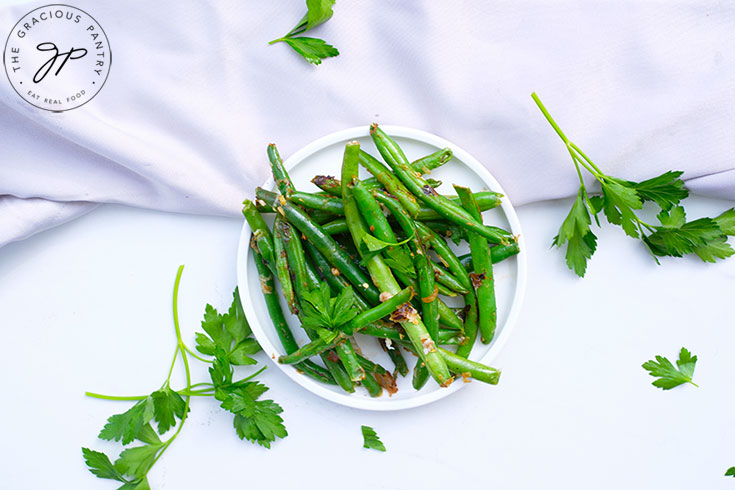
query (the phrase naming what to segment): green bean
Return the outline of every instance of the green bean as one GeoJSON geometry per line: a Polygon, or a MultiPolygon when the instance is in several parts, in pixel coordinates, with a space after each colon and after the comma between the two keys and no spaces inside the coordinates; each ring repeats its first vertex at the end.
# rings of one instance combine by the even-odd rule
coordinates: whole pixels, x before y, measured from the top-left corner
{"type": "MultiPolygon", "coordinates": [[[[391,315],[392,319],[401,323],[412,344],[417,347],[420,356],[426,363],[430,373],[440,385],[445,386],[452,381],[442,357],[436,354],[436,347],[419,316],[413,308],[408,305],[391,315]]],[[[342,169],[342,193],[346,220],[355,244],[359,246],[367,232],[367,228],[360,215],[352,193],[351,183],[357,178],[360,153],[359,143],[353,142],[346,145],[342,169]]],[[[375,255],[367,261],[368,270],[373,280],[383,292],[394,294],[398,293],[400,289],[390,269],[385,263],[380,255],[375,255]]]]}
{"type": "Polygon", "coordinates": [[[348,339],[344,342],[340,343],[335,346],[335,350],[347,372],[353,382],[358,382],[362,380],[366,377],[365,371],[359,362],[357,355],[351,342],[348,339]]]}
{"type": "MultiPolygon", "coordinates": [[[[492,262],[494,264],[501,262],[506,259],[518,254],[520,250],[517,242],[509,245],[497,245],[489,248],[492,262]]],[[[465,254],[458,257],[463,265],[472,265],[471,254],[465,254]]]]}
{"type": "MultiPolygon", "coordinates": [[[[305,207],[312,218],[316,215],[321,219],[332,220],[337,216],[344,216],[344,211],[341,201],[334,195],[324,195],[295,191],[287,197],[295,203],[305,207]]],[[[482,211],[488,210],[498,206],[502,195],[491,191],[482,191],[474,194],[482,211]]],[[[416,219],[429,222],[440,229],[448,229],[443,222],[433,223],[444,218],[430,207],[420,206],[416,219]]],[[[378,186],[372,186],[365,184],[372,179],[360,182],[366,190],[383,190],[378,186]]],[[[461,202],[457,196],[445,196],[459,206],[461,202]]],[[[503,234],[509,234],[508,232],[496,227],[489,227],[503,234]]],[[[435,182],[426,181],[433,187],[437,187],[435,182]]],[[[264,206],[269,212],[273,212],[272,207],[264,206]]],[[[341,181],[333,179],[337,184],[341,181]]]]}
{"type": "Polygon", "coordinates": [[[398,374],[405,377],[408,373],[409,370],[405,360],[399,347],[386,344],[385,339],[379,339],[379,342],[384,351],[386,351],[394,365],[394,377],[398,374]]]}
{"type": "Polygon", "coordinates": [[[365,326],[362,330],[361,333],[372,336],[385,339],[389,339],[393,341],[398,341],[404,339],[405,333],[400,329],[396,328],[384,323],[382,324],[374,324],[376,323],[365,326]]]}
{"type": "Polygon", "coordinates": [[[363,356],[358,354],[357,358],[360,364],[365,371],[371,373],[384,375],[388,373],[386,369],[380,365],[368,359],[363,356]]]}
{"type": "Polygon", "coordinates": [[[468,376],[479,381],[495,385],[498,383],[501,372],[494,368],[466,359],[442,348],[438,348],[440,353],[452,372],[462,375],[463,377],[468,376]]]}
{"type": "Polygon", "coordinates": [[[284,229],[290,229],[290,225],[282,220],[281,216],[277,216],[274,222],[274,231],[273,236],[275,263],[274,268],[280,284],[282,292],[289,306],[290,311],[294,314],[299,314],[299,309],[296,300],[288,264],[285,240],[284,237],[284,229]]]}
{"type": "Polygon", "coordinates": [[[312,209],[325,211],[335,215],[343,215],[344,213],[341,198],[330,196],[326,196],[304,192],[294,191],[286,197],[290,201],[301,206],[312,209]]]}
{"type": "MultiPolygon", "coordinates": [[[[432,170],[441,166],[450,161],[453,155],[451,149],[447,148],[443,148],[433,153],[420,158],[414,161],[410,164],[413,169],[423,174],[428,174],[432,170]]],[[[341,182],[333,176],[316,175],[311,182],[318,187],[331,195],[341,197],[341,182]]],[[[364,179],[363,182],[367,189],[371,190],[375,188],[379,188],[384,186],[374,177],[368,179],[364,179]]],[[[431,179],[425,179],[434,187],[438,187],[442,183],[431,179]]]]}
{"type": "Polygon", "coordinates": [[[275,256],[272,242],[259,230],[252,233],[251,242],[255,244],[255,248],[261,253],[264,262],[273,272],[275,265],[275,256]]]}
{"type": "MultiPolygon", "coordinates": [[[[353,393],[355,391],[354,384],[350,378],[338,355],[334,350],[330,350],[319,355],[327,369],[334,378],[337,384],[344,390],[349,393],[353,393]]],[[[306,330],[307,334],[312,340],[316,340],[318,336],[316,333],[310,330],[306,330]]],[[[302,365],[303,363],[297,365],[302,365]]]]}
{"type": "MultiPolygon", "coordinates": [[[[477,295],[478,317],[478,325],[481,341],[487,345],[493,338],[497,322],[497,312],[491,256],[488,247],[487,240],[475,232],[469,232],[469,239],[474,271],[471,277],[477,295]]],[[[476,219],[481,221],[482,217],[476,202],[473,197],[471,191],[467,188],[454,185],[465,209],[476,219]]]]}
{"type": "Polygon", "coordinates": [[[341,197],[341,182],[333,176],[325,175],[316,175],[311,181],[312,183],[323,191],[329,194],[334,196],[341,197]]]}
{"type": "MultiPolygon", "coordinates": [[[[352,192],[359,211],[367,223],[372,234],[379,239],[389,243],[397,243],[396,236],[381,208],[371,193],[359,180],[355,179],[352,184],[352,192]]],[[[410,258],[404,249],[400,247],[394,247],[393,249],[401,252],[408,261],[410,258]]]]}
{"type": "MultiPolygon", "coordinates": [[[[438,283],[444,286],[452,292],[461,294],[463,295],[468,293],[469,289],[461,283],[459,279],[454,276],[453,274],[439,266],[433,262],[429,262],[438,283]]],[[[449,296],[453,296],[457,294],[452,294],[449,296]]]]}
{"type": "MultiPolygon", "coordinates": [[[[278,337],[287,353],[291,353],[299,349],[295,341],[281,309],[279,300],[276,292],[272,274],[268,268],[264,263],[260,254],[257,250],[254,250],[253,255],[266,305],[267,310],[276,330],[278,337]]],[[[310,377],[319,381],[329,384],[336,384],[334,377],[329,371],[315,364],[311,360],[306,360],[298,365],[299,370],[310,377]]]]}
{"type": "MultiPolygon", "coordinates": [[[[327,194],[334,196],[341,197],[341,181],[332,176],[317,175],[310,181],[327,194]]],[[[362,180],[362,182],[368,190],[383,188],[383,184],[374,177],[362,180]]],[[[442,185],[442,182],[434,179],[427,178],[426,180],[428,184],[435,188],[437,188],[442,185]]],[[[422,214],[420,210],[418,214],[422,214]]]]}
{"type": "Polygon", "coordinates": [[[251,241],[255,242],[257,249],[261,254],[263,259],[268,267],[275,272],[274,268],[275,260],[275,254],[273,250],[273,241],[272,236],[267,224],[258,211],[256,205],[251,201],[247,200],[243,202],[242,211],[251,228],[252,234],[251,241]]]}
{"type": "Polygon", "coordinates": [[[414,368],[412,380],[412,385],[415,390],[420,390],[426,383],[429,377],[429,373],[425,363],[420,359],[418,359],[414,368]]]}
{"type": "MultiPolygon", "coordinates": [[[[349,282],[335,269],[333,270],[326,259],[316,248],[310,241],[304,241],[303,244],[307,252],[313,261],[315,265],[329,285],[333,293],[338,293],[346,287],[350,286],[349,282]]],[[[362,311],[370,308],[370,306],[364,298],[358,292],[353,289],[353,296],[357,307],[362,311]]]]}
{"type": "MultiPolygon", "coordinates": [[[[359,157],[359,163],[381,182],[387,191],[398,199],[402,206],[406,209],[410,216],[416,216],[420,208],[416,199],[401,181],[392,173],[385,166],[372,156],[361,150],[359,157]]],[[[344,177],[343,180],[343,188],[344,186],[344,177]]]]}
{"type": "Polygon", "coordinates": [[[269,240],[271,240],[271,233],[269,227],[253,202],[249,200],[244,200],[243,205],[242,212],[252,231],[254,234],[257,230],[269,240]]]}
{"type": "Polygon", "coordinates": [[[435,342],[438,340],[439,322],[438,300],[437,302],[438,289],[435,283],[435,277],[430,260],[422,242],[418,235],[414,222],[398,201],[381,193],[375,192],[373,199],[385,206],[391,213],[396,220],[406,236],[412,237],[409,241],[414,258],[413,262],[416,270],[421,302],[422,316],[427,330],[435,342]]]}
{"type": "MultiPolygon", "coordinates": [[[[441,298],[437,298],[438,303],[439,317],[440,323],[454,329],[461,330],[463,329],[463,323],[451,309],[444,302],[441,298]]],[[[417,290],[418,290],[418,285],[417,281],[409,276],[398,271],[394,270],[393,273],[396,278],[406,287],[410,286],[417,290]]]]}
{"type": "Polygon", "coordinates": [[[322,225],[323,230],[330,235],[335,235],[350,232],[346,222],[343,218],[338,218],[326,223],[322,225]]]}
{"type": "Polygon", "coordinates": [[[410,167],[406,158],[399,146],[374,123],[370,128],[372,138],[381,154],[398,178],[412,193],[423,201],[426,205],[435,210],[438,214],[460,226],[475,231],[493,243],[509,243],[514,240],[513,236],[501,229],[485,226],[459,205],[439,194],[430,186],[410,167]]]}
{"type": "MultiPolygon", "coordinates": [[[[494,208],[500,205],[503,195],[492,191],[481,191],[474,194],[482,211],[486,211],[494,208]]],[[[423,221],[436,220],[440,220],[444,219],[443,216],[438,213],[432,208],[424,206],[421,206],[416,219],[423,221]]],[[[458,205],[462,205],[458,196],[443,196],[458,205]]]]}
{"type": "Polygon", "coordinates": [[[362,386],[366,388],[371,397],[377,397],[381,396],[382,392],[382,387],[380,383],[376,379],[373,375],[369,374],[362,380],[362,386]]]}
{"type": "MultiPolygon", "coordinates": [[[[355,316],[350,323],[350,330],[356,331],[389,315],[399,308],[402,305],[409,302],[414,293],[413,288],[407,287],[390,296],[380,304],[368,310],[362,312],[355,316]]],[[[383,293],[387,295],[391,293],[383,293]]]]}
{"type": "MultiPolygon", "coordinates": [[[[447,296],[455,296],[458,294],[467,294],[470,288],[472,287],[466,272],[464,275],[467,276],[467,284],[459,280],[457,276],[450,271],[443,270],[432,262],[432,266],[437,279],[440,294],[447,296]]],[[[324,225],[323,226],[324,231],[331,235],[347,232],[348,228],[346,222],[342,219],[338,219],[324,225]]],[[[436,247],[435,249],[441,258],[445,257],[436,247]]],[[[449,250],[445,243],[445,250],[449,250]]],[[[421,223],[416,224],[421,226],[421,223]]]]}
{"type": "Polygon", "coordinates": [[[272,173],[277,187],[282,195],[287,195],[294,191],[295,189],[278,152],[275,144],[272,143],[268,145],[267,153],[271,164],[272,173]]]}
{"type": "Polygon", "coordinates": [[[417,231],[427,238],[432,248],[456,279],[469,291],[472,287],[469,275],[461,262],[445,241],[432,230],[422,223],[417,223],[417,231]]]}
{"type": "Polygon", "coordinates": [[[466,340],[463,344],[459,345],[456,351],[456,354],[461,357],[468,358],[475,343],[478,331],[477,318],[478,320],[477,301],[474,291],[464,297],[467,310],[465,316],[464,329],[466,340]]]}
{"type": "MultiPolygon", "coordinates": [[[[495,385],[498,383],[501,371],[474,361],[469,360],[459,356],[443,348],[439,348],[440,355],[445,359],[450,370],[455,374],[460,375],[464,378],[471,378],[483,382],[495,385]]],[[[408,350],[415,354],[415,350],[412,344],[401,341],[401,345],[408,350]]]]}
{"type": "Polygon", "coordinates": [[[461,346],[467,343],[468,339],[465,335],[459,334],[455,331],[445,330],[440,330],[438,345],[452,345],[461,346]]]}
{"type": "Polygon", "coordinates": [[[279,355],[278,362],[282,364],[296,364],[332,349],[338,343],[346,340],[346,336],[341,336],[338,341],[332,343],[328,343],[319,337],[315,337],[312,341],[302,346],[294,352],[286,355],[279,355]]]}
{"type": "Polygon", "coordinates": [[[450,161],[453,156],[452,150],[448,148],[444,148],[418,159],[410,163],[410,165],[413,169],[422,174],[428,174],[432,170],[441,166],[450,161]]]}
{"type": "Polygon", "coordinates": [[[491,259],[493,263],[497,263],[502,261],[519,253],[519,245],[517,242],[512,244],[503,246],[499,245],[497,246],[491,247],[490,251],[491,255],[491,259]]]}
{"type": "Polygon", "coordinates": [[[377,304],[379,293],[375,287],[371,285],[368,278],[352,261],[349,256],[330,236],[326,234],[320,226],[311,221],[307,215],[296,206],[285,200],[279,201],[276,195],[257,187],[256,194],[259,198],[276,207],[289,221],[305,235],[306,239],[312,242],[321,253],[325,256],[332,266],[338,269],[353,286],[372,304],[377,304]]]}
{"type": "MultiPolygon", "coordinates": [[[[318,209],[304,208],[304,210],[311,220],[319,224],[325,223],[335,219],[335,214],[322,210],[318,209]]],[[[263,202],[262,200],[258,199],[256,206],[257,210],[262,213],[276,213],[273,207],[263,202]]]]}

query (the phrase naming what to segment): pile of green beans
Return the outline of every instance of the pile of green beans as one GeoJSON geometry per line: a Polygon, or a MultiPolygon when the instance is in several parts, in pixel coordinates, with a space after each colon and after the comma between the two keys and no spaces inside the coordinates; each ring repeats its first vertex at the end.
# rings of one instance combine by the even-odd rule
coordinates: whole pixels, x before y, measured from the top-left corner
{"type": "Polygon", "coordinates": [[[353,393],[359,385],[375,398],[385,390],[392,394],[396,391],[396,377],[409,375],[405,352],[417,358],[412,377],[413,388],[421,389],[430,377],[445,388],[458,376],[493,384],[498,382],[500,371],[468,359],[476,339],[486,344],[493,340],[497,318],[493,265],[519,253],[517,239],[508,231],[484,224],[482,213],[499,205],[503,195],[490,191],[473,192],[467,188],[454,185],[455,195],[443,195],[437,190],[443,183],[423,176],[452,160],[452,150],[445,148],[410,163],[394,139],[373,123],[369,132],[384,162],[362,150],[357,142],[346,143],[340,178],[317,175],[311,182],[321,190],[316,192],[296,189],[274,144],[269,145],[267,152],[277,190],[256,189],[256,201],[244,201],[243,213],[253,232],[251,245],[266,306],[285,352],[277,361],[293,366],[305,375],[353,393]],[[290,313],[302,320],[304,295],[326,283],[334,297],[351,287],[354,297],[355,316],[331,337],[318,335],[313,326],[302,325],[311,342],[298,346],[282,311],[275,284],[279,284],[290,313]],[[377,339],[395,367],[393,372],[362,356],[353,336],[357,332],[377,339]],[[469,242],[470,253],[459,259],[446,239],[454,232],[453,240],[469,242]],[[458,297],[464,301],[464,309],[447,307],[443,297],[458,297]],[[261,213],[276,213],[272,228],[268,226],[261,213]],[[358,167],[362,167],[372,176],[361,180],[358,167]]]}

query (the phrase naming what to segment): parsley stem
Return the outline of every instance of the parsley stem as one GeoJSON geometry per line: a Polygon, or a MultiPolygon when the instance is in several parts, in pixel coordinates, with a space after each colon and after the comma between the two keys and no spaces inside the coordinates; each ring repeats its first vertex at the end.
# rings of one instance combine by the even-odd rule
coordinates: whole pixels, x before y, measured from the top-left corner
{"type": "MultiPolygon", "coordinates": [[[[148,395],[118,396],[100,394],[92,392],[85,392],[85,396],[98,399],[117,401],[138,401],[146,399],[148,395]]],[[[195,390],[188,390],[184,389],[176,391],[179,395],[186,396],[211,396],[214,389],[195,390]]]]}
{"type": "Polygon", "coordinates": [[[171,366],[170,366],[167,378],[163,385],[163,387],[165,387],[169,385],[174,366],[178,355],[179,349],[180,348],[178,344],[177,344],[172,361],[171,366]]]}
{"type": "Polygon", "coordinates": [[[604,175],[604,172],[597,167],[591,160],[577,145],[570,141],[569,143],[573,149],[587,161],[596,171],[599,175],[604,175]]]}
{"type": "Polygon", "coordinates": [[[208,383],[202,382],[200,383],[192,384],[190,388],[194,388],[202,386],[207,386],[213,389],[213,387],[212,383],[208,383]]]}
{"type": "Polygon", "coordinates": [[[188,416],[191,396],[195,395],[191,391],[192,385],[191,380],[190,369],[184,343],[182,339],[178,316],[178,292],[181,276],[183,271],[184,265],[180,265],[178,269],[175,281],[173,295],[173,317],[177,340],[177,348],[174,360],[174,364],[176,359],[176,354],[180,352],[185,369],[186,379],[186,389],[184,391],[186,399],[183,415],[175,433],[165,442],[162,448],[148,468],[148,472],[163,454],[170,445],[176,438],[181,431],[188,416]]]}
{"type": "Polygon", "coordinates": [[[569,144],[569,140],[554,120],[541,101],[534,91],[531,95],[533,99],[547,120],[551,125],[559,136],[565,143],[569,144]]]}
{"type": "Polygon", "coordinates": [[[191,356],[200,361],[203,362],[210,364],[212,363],[212,360],[208,360],[199,356],[186,345],[182,343],[183,347],[191,356]]]}
{"type": "Polygon", "coordinates": [[[535,92],[531,96],[547,120],[565,144],[576,166],[579,177],[583,187],[582,177],[579,165],[583,166],[600,182],[604,174],[574,143],[569,140],[554,120],[535,92]]]}
{"type": "Polygon", "coordinates": [[[92,397],[92,398],[108,400],[121,401],[137,401],[145,399],[148,395],[140,396],[114,396],[101,394],[90,392],[85,392],[85,396],[92,397]]]}

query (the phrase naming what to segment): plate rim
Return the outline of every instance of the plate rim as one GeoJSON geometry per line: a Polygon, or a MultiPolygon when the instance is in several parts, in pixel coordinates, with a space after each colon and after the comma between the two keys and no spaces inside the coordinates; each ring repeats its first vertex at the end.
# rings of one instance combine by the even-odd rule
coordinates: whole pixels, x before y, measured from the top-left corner
{"type": "MultiPolygon", "coordinates": [[[[414,397],[385,402],[370,398],[357,397],[347,393],[338,393],[301,374],[291,366],[282,365],[277,362],[277,357],[283,349],[272,344],[257,319],[252,295],[247,287],[248,265],[252,263],[250,249],[250,226],[244,219],[237,251],[237,280],[243,309],[256,339],[269,359],[287,376],[309,392],[335,403],[353,408],[375,411],[393,411],[419,407],[444,398],[462,388],[466,383],[456,382],[446,388],[420,394],[414,397]]],[[[381,124],[381,128],[387,133],[395,137],[411,139],[440,148],[449,147],[460,161],[481,178],[484,185],[504,195],[500,205],[510,226],[511,232],[518,237],[520,252],[515,256],[517,263],[516,285],[509,313],[501,332],[478,362],[489,364],[500,352],[515,327],[525,295],[527,270],[527,256],[524,236],[514,207],[500,184],[485,166],[463,149],[443,138],[425,131],[407,127],[381,124]]],[[[305,145],[284,161],[284,165],[289,171],[313,154],[331,145],[370,135],[368,126],[356,126],[327,134],[305,145]]],[[[260,186],[267,189],[275,186],[272,175],[260,186]]]]}

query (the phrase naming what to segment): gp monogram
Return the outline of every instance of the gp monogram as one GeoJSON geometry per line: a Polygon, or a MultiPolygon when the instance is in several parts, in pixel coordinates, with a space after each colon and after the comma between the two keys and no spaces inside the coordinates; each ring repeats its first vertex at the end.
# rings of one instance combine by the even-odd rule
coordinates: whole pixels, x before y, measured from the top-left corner
{"type": "Polygon", "coordinates": [[[22,17],[10,32],[5,47],[3,58],[6,73],[11,84],[20,97],[37,108],[57,112],[73,109],[86,104],[102,89],[109,73],[111,62],[111,53],[108,38],[98,22],[87,13],[70,5],[54,4],[37,8],[22,17]]]}

